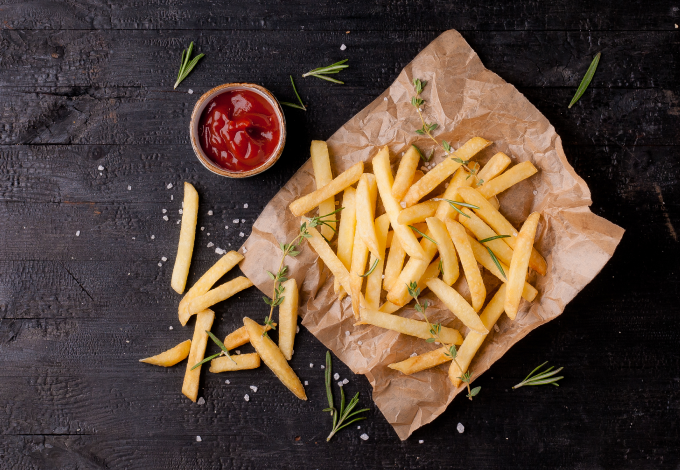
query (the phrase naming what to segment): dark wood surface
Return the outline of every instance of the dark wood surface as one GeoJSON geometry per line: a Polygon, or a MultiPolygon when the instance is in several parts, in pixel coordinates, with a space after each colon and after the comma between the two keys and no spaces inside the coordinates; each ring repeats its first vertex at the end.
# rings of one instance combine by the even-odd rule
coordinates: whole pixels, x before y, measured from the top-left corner
{"type": "MultiPolygon", "coordinates": [[[[667,1],[447,2],[252,1],[248,2],[75,0],[67,2],[0,0],[0,465],[1,469],[202,468],[454,468],[677,469],[680,464],[680,403],[679,293],[680,165],[680,3],[667,1]],[[204,374],[199,394],[207,403],[193,405],[180,393],[184,364],[165,370],[136,362],[190,337],[192,329],[179,326],[176,313],[179,297],[168,287],[176,246],[182,180],[195,184],[201,197],[197,243],[189,281],[193,282],[218,258],[209,242],[226,249],[238,247],[266,203],[307,158],[310,139],[325,139],[389,85],[405,65],[442,30],[457,28],[489,68],[514,85],[550,119],[563,139],[568,159],[591,187],[594,211],[628,230],[613,259],[558,319],[531,333],[476,382],[483,390],[473,403],[459,396],[440,418],[402,443],[370,400],[370,386],[336,360],[335,368],[370,409],[369,419],[325,442],[329,427],[321,365],[326,349],[302,327],[292,365],[307,382],[308,402],[297,401],[266,368],[227,375],[204,374]],[[205,171],[194,157],[188,139],[188,121],[195,99],[213,86],[230,81],[253,81],[270,88],[280,99],[293,100],[287,76],[349,57],[344,87],[298,77],[298,88],[310,111],[286,110],[289,138],[282,160],[264,175],[241,181],[223,179],[205,171]],[[511,390],[534,366],[546,360],[565,368],[561,386],[511,390]],[[176,92],[172,90],[181,49],[191,41],[207,56],[176,92]],[[592,85],[574,109],[566,108],[594,53],[603,55],[592,85]]],[[[218,307],[214,330],[220,338],[239,325],[243,313],[260,318],[267,308],[253,288],[218,307]]]]}

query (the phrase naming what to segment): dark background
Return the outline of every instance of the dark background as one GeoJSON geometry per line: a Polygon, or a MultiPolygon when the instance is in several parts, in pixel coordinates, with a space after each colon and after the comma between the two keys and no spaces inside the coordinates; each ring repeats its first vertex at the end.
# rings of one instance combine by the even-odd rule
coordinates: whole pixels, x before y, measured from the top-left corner
{"type": "MultiPolygon", "coordinates": [[[[0,463],[2,469],[176,468],[478,468],[677,469],[680,464],[678,269],[680,103],[679,2],[588,1],[531,2],[425,1],[284,1],[212,2],[203,0],[133,1],[72,0],[64,2],[5,0],[0,2],[0,463]],[[593,211],[628,230],[611,261],[558,319],[530,334],[474,383],[483,389],[473,403],[459,396],[443,415],[402,443],[370,400],[370,386],[336,360],[335,368],[371,409],[368,419],[325,443],[329,427],[321,369],[325,348],[302,327],[292,365],[308,385],[309,402],[297,401],[266,368],[230,374],[204,374],[199,394],[207,403],[192,404],[180,393],[185,364],[166,369],[137,363],[139,358],[158,353],[191,336],[193,327],[181,328],[175,311],[180,298],[169,286],[176,246],[182,181],[194,183],[201,196],[199,227],[189,284],[218,259],[209,241],[225,249],[238,247],[266,203],[307,158],[310,139],[324,139],[381,93],[424,46],[450,27],[459,30],[489,68],[523,92],[556,127],[571,163],[592,189],[593,211]],[[189,118],[196,98],[216,84],[249,80],[264,85],[285,101],[294,99],[287,75],[293,74],[309,111],[287,110],[288,142],[281,160],[265,174],[241,181],[220,178],[201,168],[187,139],[189,118]],[[546,360],[565,369],[561,385],[511,390],[533,367],[546,360]],[[348,57],[344,87],[300,76],[304,71],[348,57]],[[206,57],[177,90],[173,91],[181,50],[193,40],[206,57]],[[589,90],[573,109],[566,108],[593,56],[602,51],[602,60],[589,90]]],[[[268,310],[255,288],[217,306],[214,330],[220,338],[238,326],[245,313],[259,319],[268,310]]]]}

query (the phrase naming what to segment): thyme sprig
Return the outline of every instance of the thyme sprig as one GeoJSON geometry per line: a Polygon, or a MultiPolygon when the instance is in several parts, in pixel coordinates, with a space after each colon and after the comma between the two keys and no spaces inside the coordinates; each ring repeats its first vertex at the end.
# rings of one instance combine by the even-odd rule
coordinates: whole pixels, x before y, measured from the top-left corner
{"type": "MultiPolygon", "coordinates": [[[[416,302],[415,308],[424,318],[427,323],[431,337],[426,340],[429,343],[437,342],[443,344],[448,349],[444,354],[453,360],[462,372],[463,369],[457,361],[457,347],[453,344],[448,344],[441,340],[441,323],[431,324],[429,320],[425,314],[425,310],[428,308],[429,304],[426,300],[421,303],[418,298],[421,292],[416,282],[411,282],[408,286],[408,293],[416,302]]],[[[470,384],[472,376],[472,372],[468,371],[458,377],[462,382],[466,384],[468,394],[466,395],[470,400],[480,392],[481,386],[470,389],[470,384]]]]}
{"type": "Polygon", "coordinates": [[[206,332],[212,341],[216,343],[222,350],[222,352],[212,355],[206,358],[194,365],[190,370],[193,370],[201,365],[214,359],[220,356],[225,355],[233,362],[236,364],[236,362],[231,356],[228,350],[225,346],[214,334],[207,330],[206,332]]]}
{"type": "Polygon", "coordinates": [[[550,366],[550,367],[541,372],[538,372],[540,368],[547,364],[547,361],[537,367],[520,383],[512,387],[514,390],[523,386],[532,386],[550,384],[555,386],[559,386],[558,381],[563,378],[563,376],[553,377],[563,369],[563,366],[553,371],[554,366],[550,366]]]}
{"type": "Polygon", "coordinates": [[[363,412],[369,411],[369,408],[352,411],[358,403],[359,391],[345,407],[345,398],[343,386],[340,387],[341,399],[340,412],[335,408],[332,390],[332,364],[330,352],[327,350],[326,357],[325,381],[327,397],[329,406],[322,411],[330,413],[333,419],[333,424],[331,432],[327,438],[327,442],[341,429],[357,421],[366,419],[366,417],[354,417],[363,412]],[[350,421],[345,422],[351,418],[355,418],[350,421]]]}
{"type": "Polygon", "coordinates": [[[427,163],[428,162],[431,160],[434,155],[434,151],[431,152],[429,156],[426,156],[421,150],[421,149],[414,144],[412,144],[412,147],[414,147],[418,153],[421,159],[422,160],[427,163]]]}
{"type": "Polygon", "coordinates": [[[174,85],[173,89],[176,89],[179,84],[184,80],[197,64],[199,60],[206,55],[202,53],[192,59],[190,59],[193,49],[194,44],[192,40],[188,49],[183,50],[181,58],[181,63],[179,71],[176,82],[174,85]]]}
{"type": "Polygon", "coordinates": [[[344,82],[328,76],[328,75],[333,74],[337,74],[342,70],[349,67],[349,65],[344,65],[349,59],[345,59],[328,66],[319,67],[308,72],[302,75],[302,77],[312,76],[331,82],[339,84],[344,84],[344,82]]]}
{"type": "Polygon", "coordinates": [[[297,98],[299,104],[288,102],[280,101],[280,104],[283,105],[293,108],[297,109],[301,109],[305,111],[307,110],[307,109],[301,99],[300,95],[299,95],[294,82],[292,75],[290,75],[290,79],[292,86],[292,87],[297,98]]]}
{"type": "Polygon", "coordinates": [[[498,259],[495,254],[485,243],[493,240],[505,238],[509,238],[511,235],[497,235],[490,237],[486,238],[479,241],[487,250],[491,257],[494,263],[499,270],[503,277],[507,279],[507,277],[498,259]]]}

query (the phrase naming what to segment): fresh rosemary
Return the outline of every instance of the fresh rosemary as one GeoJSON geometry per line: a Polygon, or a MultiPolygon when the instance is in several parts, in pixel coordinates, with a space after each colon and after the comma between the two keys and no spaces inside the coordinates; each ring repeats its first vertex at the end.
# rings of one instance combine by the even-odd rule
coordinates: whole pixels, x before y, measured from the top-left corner
{"type": "Polygon", "coordinates": [[[343,428],[357,421],[366,419],[366,417],[354,417],[359,414],[370,410],[368,408],[352,411],[358,403],[359,392],[358,391],[345,407],[345,398],[343,386],[340,387],[341,399],[340,412],[335,408],[332,390],[332,364],[330,351],[327,351],[326,356],[325,381],[328,403],[329,406],[322,411],[330,413],[333,419],[333,426],[331,432],[327,438],[327,443],[339,431],[343,428]],[[350,421],[345,422],[351,418],[355,418],[350,421]]]}
{"type": "Polygon", "coordinates": [[[493,251],[489,247],[485,245],[485,243],[493,240],[505,238],[509,238],[511,235],[498,235],[486,238],[479,241],[487,250],[491,257],[494,263],[499,270],[503,277],[507,279],[507,277],[504,271],[500,262],[493,251]]]}
{"type": "Polygon", "coordinates": [[[541,372],[538,372],[540,368],[547,364],[547,361],[537,367],[520,383],[511,388],[516,389],[525,386],[531,386],[551,384],[555,386],[559,386],[558,381],[563,378],[563,376],[553,377],[563,369],[563,366],[553,371],[554,365],[541,372]]]}
{"type": "Polygon", "coordinates": [[[297,91],[292,75],[290,75],[290,80],[295,94],[298,100],[299,104],[288,102],[280,101],[280,105],[284,105],[292,108],[301,109],[305,111],[307,110],[302,101],[300,96],[297,91]]]}
{"type": "Polygon", "coordinates": [[[432,238],[428,236],[424,233],[412,225],[408,225],[408,227],[419,234],[423,237],[427,239],[436,245],[438,245],[436,241],[432,238]]]}
{"type": "Polygon", "coordinates": [[[414,144],[411,145],[415,148],[419,155],[421,159],[422,160],[427,163],[428,162],[431,160],[434,155],[434,151],[431,152],[429,156],[425,156],[425,154],[414,144]]]}
{"type": "Polygon", "coordinates": [[[461,215],[465,217],[470,218],[470,216],[461,211],[457,206],[466,207],[474,209],[479,209],[479,207],[468,203],[460,202],[443,198],[436,198],[432,200],[439,201],[445,201],[456,211],[461,215]]]}
{"type": "Polygon", "coordinates": [[[190,370],[193,370],[201,365],[214,359],[220,356],[225,355],[230,358],[232,362],[236,363],[223,343],[211,332],[206,330],[206,332],[211,339],[222,349],[222,352],[215,354],[204,359],[193,366],[190,370]]]}
{"type": "Polygon", "coordinates": [[[190,59],[193,49],[194,44],[192,40],[188,49],[183,50],[181,58],[181,63],[176,83],[174,85],[174,90],[184,80],[197,64],[200,59],[204,57],[205,54],[202,53],[192,59],[190,59]]]}
{"type": "Polygon", "coordinates": [[[378,264],[380,260],[376,258],[373,264],[369,270],[364,274],[358,276],[360,277],[367,277],[374,271],[378,264]]]}
{"type": "Polygon", "coordinates": [[[308,72],[302,75],[302,77],[312,76],[331,82],[339,84],[344,84],[344,82],[328,76],[329,75],[338,73],[342,70],[349,67],[349,65],[344,65],[349,59],[345,59],[331,65],[323,67],[319,67],[308,72]]]}
{"type": "Polygon", "coordinates": [[[570,103],[567,109],[570,109],[582,96],[589,85],[593,77],[599,63],[599,61],[602,53],[598,53],[594,58],[591,63],[575,94],[570,103]]]}

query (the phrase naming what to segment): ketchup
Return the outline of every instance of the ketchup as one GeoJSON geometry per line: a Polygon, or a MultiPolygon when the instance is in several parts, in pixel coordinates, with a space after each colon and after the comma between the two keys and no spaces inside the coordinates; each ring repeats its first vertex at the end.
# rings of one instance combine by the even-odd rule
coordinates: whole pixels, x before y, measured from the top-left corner
{"type": "Polygon", "coordinates": [[[207,156],[220,167],[230,171],[248,171],[263,165],[273,154],[279,142],[281,135],[280,123],[271,104],[262,96],[250,90],[242,89],[228,91],[220,94],[211,100],[203,111],[199,123],[199,138],[201,147],[207,156]]]}

